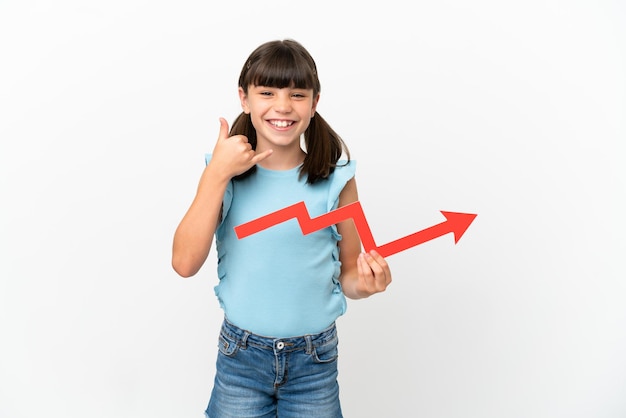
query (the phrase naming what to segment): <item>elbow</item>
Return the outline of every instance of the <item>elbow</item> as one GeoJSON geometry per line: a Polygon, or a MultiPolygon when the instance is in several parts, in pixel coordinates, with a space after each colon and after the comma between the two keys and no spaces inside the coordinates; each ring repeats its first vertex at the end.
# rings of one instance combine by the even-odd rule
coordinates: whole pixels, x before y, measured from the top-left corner
{"type": "Polygon", "coordinates": [[[200,270],[208,255],[208,251],[204,252],[199,252],[189,251],[184,248],[178,248],[175,246],[172,252],[171,264],[175,272],[183,278],[187,278],[195,275],[200,270]]]}
{"type": "Polygon", "coordinates": [[[189,263],[186,263],[174,258],[172,260],[172,267],[177,274],[183,278],[188,278],[193,276],[197,273],[199,269],[189,263]]]}

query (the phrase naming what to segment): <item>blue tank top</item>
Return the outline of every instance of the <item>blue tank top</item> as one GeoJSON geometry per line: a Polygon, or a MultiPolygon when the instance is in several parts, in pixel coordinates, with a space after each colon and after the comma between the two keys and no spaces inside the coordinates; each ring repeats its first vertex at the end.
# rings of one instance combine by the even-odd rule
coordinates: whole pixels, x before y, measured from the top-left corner
{"type": "Polygon", "coordinates": [[[338,242],[341,238],[334,225],[304,236],[296,219],[292,219],[241,239],[235,235],[234,227],[304,200],[311,218],[319,216],[337,208],[340,191],[355,174],[355,161],[341,162],[327,180],[323,180],[311,185],[306,183],[306,176],[299,178],[299,167],[282,171],[269,170],[258,166],[253,174],[244,179],[231,181],[226,190],[223,202],[222,220],[216,231],[217,267],[219,283],[215,288],[215,293],[228,320],[239,327],[259,335],[281,338],[318,333],[324,330],[346,311],[347,305],[339,282],[340,268],[338,242]]]}

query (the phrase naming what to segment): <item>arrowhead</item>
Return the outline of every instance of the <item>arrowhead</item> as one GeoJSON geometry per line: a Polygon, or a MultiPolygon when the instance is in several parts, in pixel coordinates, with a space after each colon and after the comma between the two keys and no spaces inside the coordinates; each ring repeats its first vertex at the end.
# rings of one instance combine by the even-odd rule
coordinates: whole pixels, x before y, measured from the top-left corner
{"type": "Polygon", "coordinates": [[[455,244],[457,243],[473,221],[476,218],[477,214],[472,214],[452,212],[440,211],[446,218],[447,227],[449,231],[454,233],[455,244]]]}

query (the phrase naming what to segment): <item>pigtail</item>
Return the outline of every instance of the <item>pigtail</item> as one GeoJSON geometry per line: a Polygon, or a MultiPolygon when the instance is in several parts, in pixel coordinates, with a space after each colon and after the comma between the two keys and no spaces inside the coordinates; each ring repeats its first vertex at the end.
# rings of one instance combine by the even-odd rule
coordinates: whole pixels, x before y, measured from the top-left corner
{"type": "Polygon", "coordinates": [[[345,152],[348,162],[351,158],[346,144],[341,138],[321,116],[318,112],[312,119],[308,128],[304,133],[304,137],[307,153],[301,171],[301,175],[307,175],[307,182],[311,184],[329,177],[337,165],[337,163],[345,152]]]}

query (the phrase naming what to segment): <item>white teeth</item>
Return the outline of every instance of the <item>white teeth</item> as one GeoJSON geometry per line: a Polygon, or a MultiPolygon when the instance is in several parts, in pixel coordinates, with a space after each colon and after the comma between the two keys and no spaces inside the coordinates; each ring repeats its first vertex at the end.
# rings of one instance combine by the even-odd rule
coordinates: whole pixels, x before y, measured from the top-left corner
{"type": "Polygon", "coordinates": [[[283,128],[291,125],[292,123],[293,122],[283,121],[274,121],[270,122],[275,126],[278,127],[283,128]]]}

